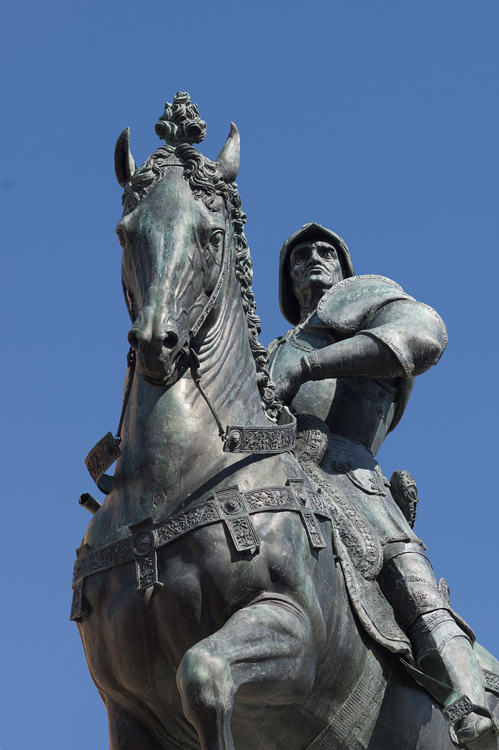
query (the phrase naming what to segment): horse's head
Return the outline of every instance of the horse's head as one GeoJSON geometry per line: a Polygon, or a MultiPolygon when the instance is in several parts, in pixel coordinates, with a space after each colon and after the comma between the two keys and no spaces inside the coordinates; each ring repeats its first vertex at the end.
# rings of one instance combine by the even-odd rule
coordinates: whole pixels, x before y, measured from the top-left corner
{"type": "Polygon", "coordinates": [[[192,338],[199,330],[205,313],[215,304],[233,236],[232,217],[234,206],[231,200],[237,193],[232,184],[237,174],[239,159],[239,137],[236,127],[232,125],[228,140],[216,162],[207,161],[190,143],[160,147],[137,172],[128,145],[128,131],[124,131],[117,143],[116,162],[118,179],[125,188],[123,216],[116,229],[123,252],[123,283],[133,324],[128,336],[131,345],[136,352],[138,370],[148,384],[167,387],[177,380],[180,355],[188,349],[192,338]]]}
{"type": "Polygon", "coordinates": [[[123,251],[122,273],[125,298],[132,322],[128,340],[136,353],[137,369],[147,384],[167,388],[177,381],[181,372],[188,367],[181,353],[192,354],[213,315],[224,299],[225,279],[236,277],[237,301],[241,303],[247,325],[247,337],[256,368],[257,382],[264,411],[271,420],[275,420],[280,411],[269,376],[267,354],[257,339],[261,329],[252,290],[252,262],[244,231],[245,217],[235,182],[239,166],[239,134],[233,123],[227,141],[215,162],[207,160],[192,146],[204,138],[206,125],[200,118],[196,105],[191,104],[188,94],[179,92],[171,105],[166,103],[164,113],[156,124],[156,133],[168,143],[161,147],[137,170],[129,146],[129,129],[124,130],[116,143],[115,160],[117,180],[124,189],[122,218],[116,229],[123,251]]]}

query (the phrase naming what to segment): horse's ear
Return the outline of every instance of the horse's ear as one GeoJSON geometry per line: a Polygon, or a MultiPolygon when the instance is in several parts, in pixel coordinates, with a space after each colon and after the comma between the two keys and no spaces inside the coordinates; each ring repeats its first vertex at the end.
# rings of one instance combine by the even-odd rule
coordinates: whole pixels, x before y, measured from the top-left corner
{"type": "Polygon", "coordinates": [[[136,170],[136,166],[132,155],[130,151],[130,130],[127,126],[120,135],[116,143],[114,156],[115,172],[118,183],[124,188],[128,181],[129,182],[136,170]]]}
{"type": "Polygon", "coordinates": [[[219,169],[225,182],[228,183],[234,182],[237,177],[240,160],[240,138],[238,130],[235,124],[231,121],[231,126],[228,138],[222,150],[217,158],[216,162],[219,169]]]}

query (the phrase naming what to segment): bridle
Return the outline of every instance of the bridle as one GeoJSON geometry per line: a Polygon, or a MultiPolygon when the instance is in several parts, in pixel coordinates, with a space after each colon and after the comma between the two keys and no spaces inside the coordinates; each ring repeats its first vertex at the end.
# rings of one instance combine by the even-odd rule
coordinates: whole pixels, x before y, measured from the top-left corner
{"type": "MultiPolygon", "coordinates": [[[[227,277],[229,253],[227,248],[228,242],[229,223],[227,214],[225,221],[225,231],[223,239],[222,255],[218,277],[211,293],[204,307],[189,331],[187,341],[177,354],[173,362],[173,366],[178,365],[179,361],[184,357],[190,369],[193,380],[198,390],[208,406],[217,424],[219,436],[225,445],[226,433],[216,412],[209,398],[201,384],[201,375],[199,367],[199,359],[193,343],[206,320],[216,304],[227,277]]],[[[123,398],[121,415],[115,438],[121,441],[121,432],[132,383],[136,367],[136,357],[134,348],[130,347],[127,357],[127,383],[123,398]]],[[[122,288],[128,313],[133,326],[136,319],[133,309],[133,302],[122,274],[122,288]]]]}
{"type": "MultiPolygon", "coordinates": [[[[279,453],[293,449],[296,430],[296,421],[287,409],[283,407],[280,424],[267,427],[251,427],[229,426],[224,430],[219,417],[201,383],[199,360],[194,344],[195,339],[215,305],[225,284],[228,272],[229,254],[228,247],[229,225],[229,215],[227,210],[225,222],[225,230],[219,275],[211,293],[204,307],[189,331],[187,340],[174,359],[173,366],[178,366],[179,361],[184,358],[190,370],[194,384],[209,408],[217,426],[224,452],[236,453],[279,453]]],[[[110,493],[112,485],[112,477],[104,473],[122,454],[120,446],[122,440],[121,433],[136,369],[136,352],[131,346],[127,355],[127,374],[119,422],[115,437],[109,431],[92,449],[85,460],[89,472],[99,488],[105,495],[110,493]]],[[[122,288],[128,313],[133,326],[137,317],[133,309],[133,300],[127,288],[122,274],[122,288]]]]}

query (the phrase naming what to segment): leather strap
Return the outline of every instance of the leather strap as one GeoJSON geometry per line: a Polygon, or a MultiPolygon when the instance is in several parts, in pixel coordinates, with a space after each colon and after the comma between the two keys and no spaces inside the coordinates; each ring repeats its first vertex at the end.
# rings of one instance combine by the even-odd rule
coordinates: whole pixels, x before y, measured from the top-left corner
{"type": "Polygon", "coordinates": [[[223,522],[230,534],[237,551],[259,550],[260,540],[251,518],[253,514],[269,511],[290,511],[300,513],[312,549],[320,549],[326,546],[315,514],[332,519],[328,505],[321,493],[303,489],[303,480],[289,480],[287,487],[270,487],[240,492],[237,486],[213,492],[210,499],[183,512],[156,524],[149,518],[130,526],[131,535],[125,538],[93,550],[86,544],[77,549],[77,559],[74,566],[73,587],[73,601],[70,620],[79,620],[85,615],[83,604],[83,582],[86,577],[131,561],[136,562],[137,588],[142,591],[159,584],[156,555],[156,550],[193,530],[210,524],[223,522]]]}
{"type": "Polygon", "coordinates": [[[451,740],[456,746],[461,747],[458,741],[455,726],[459,721],[473,712],[491,720],[492,727],[490,731],[490,735],[498,736],[499,729],[492,714],[488,708],[474,704],[465,694],[443,709],[443,713],[449,722],[449,729],[451,740]]]}
{"type": "Polygon", "coordinates": [[[247,453],[270,454],[294,450],[296,435],[296,420],[287,407],[282,407],[279,425],[271,425],[267,427],[227,426],[225,435],[224,452],[237,453],[247,453]]]}
{"type": "MultiPolygon", "coordinates": [[[[189,332],[189,341],[184,349],[179,352],[179,356],[186,355],[194,382],[208,406],[217,424],[220,437],[222,438],[224,452],[235,453],[264,453],[273,454],[293,450],[296,436],[296,420],[284,406],[281,413],[280,424],[267,427],[251,427],[229,426],[224,430],[207,394],[201,384],[197,356],[191,344],[217,301],[227,275],[229,256],[227,249],[227,240],[229,227],[227,218],[223,247],[223,253],[219,276],[206,304],[189,332]]],[[[92,448],[85,460],[88,471],[100,490],[106,495],[112,491],[113,478],[105,473],[121,455],[121,430],[135,371],[135,351],[130,349],[127,359],[128,365],[127,380],[118,429],[115,438],[110,431],[92,448]]],[[[126,306],[133,325],[135,317],[130,296],[122,277],[122,285],[126,306]]]]}

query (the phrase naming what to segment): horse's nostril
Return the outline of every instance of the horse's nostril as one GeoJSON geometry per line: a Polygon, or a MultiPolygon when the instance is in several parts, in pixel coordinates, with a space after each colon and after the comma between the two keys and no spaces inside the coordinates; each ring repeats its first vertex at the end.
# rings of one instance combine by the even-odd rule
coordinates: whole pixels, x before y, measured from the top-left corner
{"type": "Polygon", "coordinates": [[[128,340],[130,344],[130,345],[133,349],[138,350],[138,340],[136,331],[133,329],[131,329],[128,334],[128,340]]]}
{"type": "Polygon", "coordinates": [[[163,347],[169,349],[173,349],[177,345],[178,341],[178,336],[175,332],[171,331],[167,331],[164,339],[163,340],[163,347]]]}

